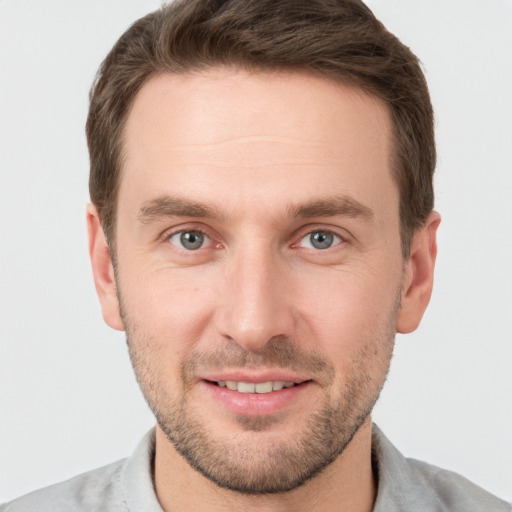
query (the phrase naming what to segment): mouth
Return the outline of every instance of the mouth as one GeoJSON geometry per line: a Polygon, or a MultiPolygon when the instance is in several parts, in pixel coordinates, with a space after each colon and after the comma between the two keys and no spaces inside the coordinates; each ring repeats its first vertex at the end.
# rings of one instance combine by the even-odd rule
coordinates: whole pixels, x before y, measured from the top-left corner
{"type": "Polygon", "coordinates": [[[255,379],[259,382],[248,382],[249,379],[243,380],[217,380],[203,379],[204,388],[217,402],[238,415],[249,416],[271,415],[283,411],[308,395],[312,388],[313,380],[308,380],[293,381],[289,380],[271,380],[255,379]]]}
{"type": "Polygon", "coordinates": [[[303,383],[298,383],[290,381],[271,381],[254,383],[241,381],[223,380],[217,381],[206,381],[221,388],[226,388],[232,391],[236,391],[240,393],[251,394],[266,394],[301,385],[303,383]]]}
{"type": "Polygon", "coordinates": [[[305,375],[299,376],[296,372],[283,370],[252,371],[245,369],[234,369],[213,374],[202,375],[198,382],[200,388],[217,403],[238,416],[259,416],[270,415],[288,410],[305,400],[314,400],[312,393],[317,389],[314,381],[305,375]]]}

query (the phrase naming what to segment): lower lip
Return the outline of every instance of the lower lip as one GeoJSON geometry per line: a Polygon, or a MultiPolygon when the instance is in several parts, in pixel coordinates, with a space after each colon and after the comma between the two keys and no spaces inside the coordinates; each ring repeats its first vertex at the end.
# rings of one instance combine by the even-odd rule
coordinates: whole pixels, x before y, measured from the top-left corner
{"type": "Polygon", "coordinates": [[[208,381],[200,381],[200,383],[206,391],[216,400],[232,412],[239,415],[250,416],[258,416],[269,415],[281,412],[300,398],[310,387],[312,383],[308,381],[292,387],[268,393],[242,393],[231,390],[225,387],[221,387],[208,381]]]}

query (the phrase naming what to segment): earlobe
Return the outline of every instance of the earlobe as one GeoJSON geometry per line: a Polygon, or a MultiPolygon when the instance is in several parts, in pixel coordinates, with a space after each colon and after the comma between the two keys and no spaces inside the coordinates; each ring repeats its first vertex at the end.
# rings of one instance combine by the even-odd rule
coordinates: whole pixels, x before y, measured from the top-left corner
{"type": "Polygon", "coordinates": [[[432,211],[424,226],[415,233],[412,241],[410,257],[405,266],[401,308],[398,318],[396,330],[400,333],[409,333],[417,329],[430,300],[433,284],[434,270],[437,252],[436,234],[441,220],[439,213],[432,211]]]}
{"type": "Polygon", "coordinates": [[[87,221],[89,252],[92,268],[95,286],[101,305],[103,317],[106,323],[115,330],[124,330],[123,322],[121,317],[112,260],[109,248],[102,228],[97,210],[94,205],[88,204],[86,213],[87,221]]]}

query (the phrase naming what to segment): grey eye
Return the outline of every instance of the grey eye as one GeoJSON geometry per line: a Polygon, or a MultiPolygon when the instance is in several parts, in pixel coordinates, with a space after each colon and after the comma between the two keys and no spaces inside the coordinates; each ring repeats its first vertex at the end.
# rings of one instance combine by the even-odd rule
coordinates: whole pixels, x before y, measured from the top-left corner
{"type": "Polygon", "coordinates": [[[206,235],[198,231],[194,231],[184,231],[178,232],[171,236],[169,240],[172,244],[184,249],[189,250],[196,250],[201,248],[205,246],[209,239],[206,235]]]}
{"type": "Polygon", "coordinates": [[[333,233],[328,231],[315,231],[310,233],[301,239],[300,246],[303,247],[321,250],[326,249],[338,244],[342,241],[340,237],[333,233]]]}

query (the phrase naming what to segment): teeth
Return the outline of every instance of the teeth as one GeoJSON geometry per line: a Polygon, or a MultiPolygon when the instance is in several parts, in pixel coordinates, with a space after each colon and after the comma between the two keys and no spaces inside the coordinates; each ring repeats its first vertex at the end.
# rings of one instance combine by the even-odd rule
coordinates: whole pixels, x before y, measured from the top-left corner
{"type": "Polygon", "coordinates": [[[255,385],[255,389],[256,393],[267,393],[272,392],[273,388],[273,383],[271,382],[267,382],[263,383],[258,383],[255,385]]]}
{"type": "Polygon", "coordinates": [[[254,393],[255,391],[256,385],[253,383],[238,382],[238,391],[242,393],[254,393]]]}
{"type": "Polygon", "coordinates": [[[289,388],[295,385],[293,382],[277,381],[271,381],[257,384],[253,383],[230,381],[218,381],[217,384],[221,387],[226,387],[231,390],[240,392],[241,393],[258,393],[260,394],[269,393],[273,391],[278,391],[284,388],[289,388]]]}

